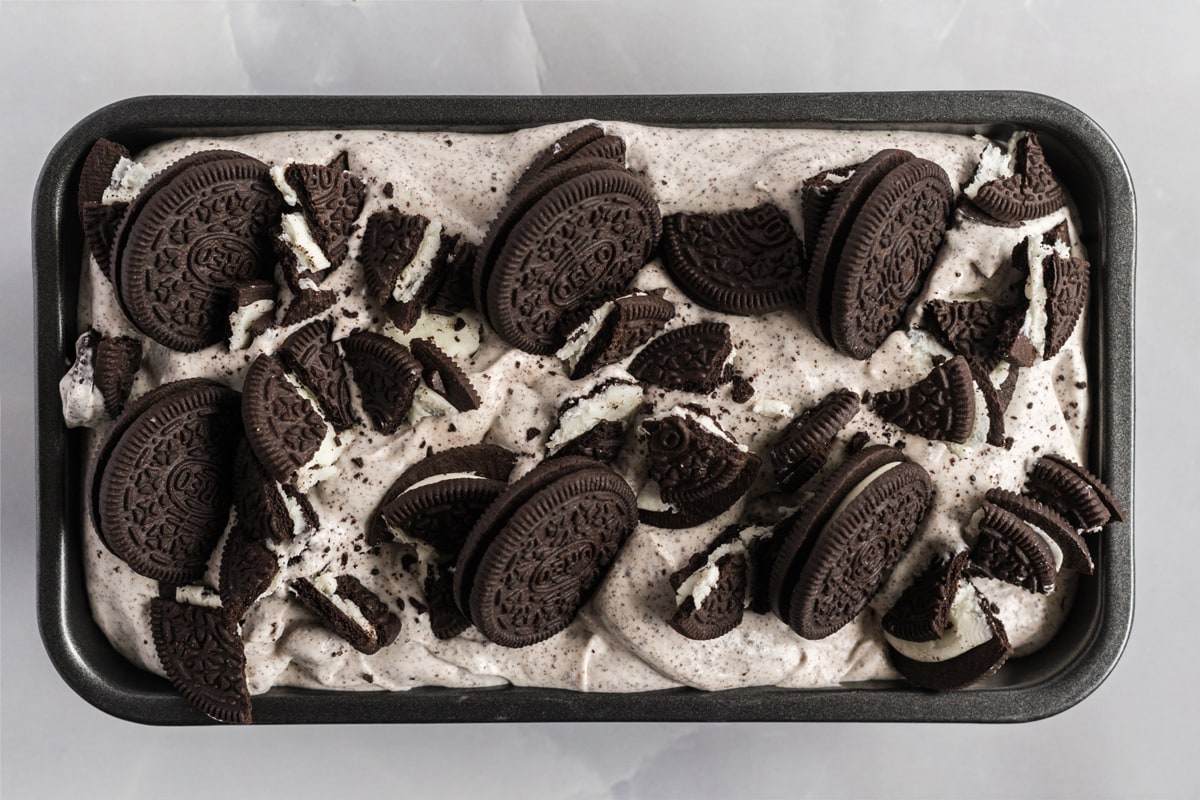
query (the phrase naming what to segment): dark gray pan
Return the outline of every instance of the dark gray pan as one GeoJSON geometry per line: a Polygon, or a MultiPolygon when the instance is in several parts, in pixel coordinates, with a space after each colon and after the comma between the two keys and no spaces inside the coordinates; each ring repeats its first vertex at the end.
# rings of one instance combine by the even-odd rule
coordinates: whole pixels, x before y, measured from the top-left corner
{"type": "Polygon", "coordinates": [[[75,188],[84,155],[97,137],[113,137],[134,151],[165,138],[230,135],[280,129],[371,128],[489,132],[582,118],[620,119],[658,125],[929,130],[1006,137],[1016,126],[1038,130],[1050,161],[1078,203],[1094,271],[1088,351],[1094,420],[1090,436],[1091,468],[1107,481],[1130,514],[1128,523],[1111,525],[1095,538],[1096,576],[1083,579],[1074,609],[1053,643],[1030,657],[1013,660],[982,686],[937,696],[888,682],[809,691],[757,688],[708,693],[686,689],[624,694],[591,694],[527,688],[423,689],[387,694],[275,689],[253,700],[258,723],[647,720],[652,721],[1025,721],[1053,715],[1081,701],[1101,684],[1119,659],[1131,628],[1133,608],[1133,527],[1135,199],[1126,164],[1105,132],[1081,111],[1053,98],[1021,92],[917,92],[913,93],[598,97],[141,97],[115,103],[88,116],[67,133],[48,156],[36,189],[33,222],[37,373],[38,605],[40,631],[53,662],[69,685],[90,703],[118,717],[151,724],[201,724],[208,721],[175,693],[166,681],[132,666],[112,648],[92,619],[84,585],[81,535],[82,436],[63,427],[57,384],[72,358],[78,282],[84,244],[75,211],[75,188]]]}

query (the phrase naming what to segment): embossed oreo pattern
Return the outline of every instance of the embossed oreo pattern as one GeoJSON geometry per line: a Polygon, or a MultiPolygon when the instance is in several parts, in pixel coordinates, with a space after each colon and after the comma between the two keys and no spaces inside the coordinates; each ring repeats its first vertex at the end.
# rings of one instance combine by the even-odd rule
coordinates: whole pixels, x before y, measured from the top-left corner
{"type": "Polygon", "coordinates": [[[988,300],[965,301],[953,301],[935,298],[925,306],[933,324],[933,331],[946,346],[956,353],[983,361],[990,366],[994,366],[997,339],[1002,323],[1013,313],[988,300]]]}
{"type": "Polygon", "coordinates": [[[292,164],[285,169],[285,177],[291,187],[299,190],[306,215],[315,225],[320,245],[332,268],[338,268],[348,252],[348,238],[365,202],[366,185],[358,178],[345,172],[339,165],[292,164]]]}
{"type": "Polygon", "coordinates": [[[732,483],[747,463],[749,454],[739,449],[735,444],[704,429],[697,423],[679,416],[669,416],[659,420],[647,420],[642,427],[649,437],[647,459],[648,475],[659,484],[662,499],[674,505],[684,505],[703,500],[732,483]]]}
{"type": "Polygon", "coordinates": [[[119,286],[126,311],[141,331],[174,350],[191,352],[219,342],[225,334],[227,298],[234,283],[269,274],[274,258],[268,230],[280,212],[281,199],[268,178],[266,165],[248,157],[224,158],[192,165],[150,196],[133,222],[119,262],[113,268],[120,271],[119,286]]]}
{"type": "Polygon", "coordinates": [[[278,556],[260,539],[249,534],[244,524],[239,520],[231,529],[221,554],[219,572],[219,590],[223,609],[233,620],[240,620],[253,602],[267,591],[279,570],[278,556]]]}
{"type": "Polygon", "coordinates": [[[827,461],[835,436],[856,416],[861,404],[858,394],[846,389],[830,392],[814,407],[805,411],[790,422],[770,449],[769,456],[779,487],[787,491],[795,491],[819,472],[827,461]]]}
{"type": "Polygon", "coordinates": [[[374,333],[360,332],[342,340],[342,346],[360,393],[363,408],[377,431],[390,434],[398,429],[408,414],[422,371],[421,365],[404,346],[389,338],[374,333]]]}
{"type": "Polygon", "coordinates": [[[1015,223],[1048,215],[1063,206],[1065,202],[1065,194],[1044,158],[1044,153],[1036,135],[1031,132],[1017,140],[1014,176],[995,180],[981,186],[973,201],[974,205],[988,215],[1001,223],[1015,223]]]}
{"type": "Polygon", "coordinates": [[[774,205],[765,205],[718,214],[676,214],[663,219],[664,266],[687,295],[706,307],[737,315],[755,315],[793,306],[802,301],[804,276],[801,245],[786,214],[774,205]]]}
{"type": "Polygon", "coordinates": [[[163,394],[161,400],[135,411],[137,417],[125,428],[103,467],[98,495],[100,532],[109,547],[137,573],[166,583],[181,584],[202,578],[208,560],[227,523],[232,500],[232,462],[241,431],[237,393],[214,383],[163,394]]]}
{"type": "Polygon", "coordinates": [[[441,481],[404,492],[387,503],[380,511],[384,529],[389,532],[398,531],[408,538],[416,539],[432,546],[442,560],[453,560],[457,557],[468,534],[483,512],[506,487],[505,482],[483,478],[455,478],[441,481]]]}
{"type": "Polygon", "coordinates": [[[352,407],[349,381],[340,352],[332,340],[333,324],[329,319],[311,322],[287,338],[277,352],[284,364],[316,397],[326,418],[337,430],[345,430],[355,423],[352,407]]]}
{"type": "Polygon", "coordinates": [[[1046,306],[1047,324],[1043,357],[1049,359],[1057,355],[1071,334],[1087,303],[1090,267],[1086,260],[1074,257],[1065,259],[1056,254],[1046,259],[1044,278],[1048,299],[1046,306]]]}
{"type": "Polygon", "coordinates": [[[900,639],[915,642],[932,641],[942,637],[948,621],[950,609],[969,561],[967,551],[961,551],[950,558],[935,556],[929,567],[915,578],[883,618],[882,625],[884,630],[900,639]]]}
{"type": "Polygon", "coordinates": [[[729,327],[726,323],[702,322],[671,330],[652,340],[632,361],[627,371],[642,382],[667,388],[706,394],[727,380],[725,361],[733,351],[729,327]]]}
{"type": "Polygon", "coordinates": [[[150,602],[150,619],[156,653],[173,686],[194,706],[207,715],[223,722],[246,724],[251,722],[251,701],[245,677],[246,664],[243,643],[237,631],[237,623],[220,609],[191,605],[161,598],[153,598],[150,602]]]}
{"type": "Polygon", "coordinates": [[[567,626],[590,595],[637,520],[633,493],[620,475],[604,469],[584,469],[568,475],[535,494],[517,509],[488,549],[479,565],[470,595],[471,618],[482,633],[492,641],[508,647],[522,647],[547,639],[567,626]]]}
{"type": "Polygon", "coordinates": [[[737,627],[743,619],[747,587],[747,559],[743,553],[732,553],[724,556],[717,561],[718,580],[698,608],[695,604],[693,598],[689,596],[677,608],[675,613],[669,621],[670,626],[685,637],[695,640],[710,640],[720,637],[737,627]]]}
{"type": "Polygon", "coordinates": [[[260,463],[271,478],[280,483],[292,483],[299,469],[311,461],[324,440],[329,428],[316,409],[288,380],[283,366],[276,356],[260,355],[247,372],[243,388],[242,412],[247,439],[260,463]]]}
{"type": "Polygon", "coordinates": [[[964,442],[970,437],[975,421],[975,396],[973,380],[969,364],[963,356],[957,356],[937,366],[921,381],[905,389],[877,393],[871,397],[872,408],[884,419],[911,433],[933,440],[964,442]]]}
{"type": "Polygon", "coordinates": [[[561,319],[574,311],[599,304],[621,293],[648,259],[661,233],[661,220],[656,203],[642,183],[629,174],[615,169],[587,173],[553,188],[517,222],[497,258],[487,291],[488,319],[508,343],[532,353],[551,354],[562,345],[561,319]]]}

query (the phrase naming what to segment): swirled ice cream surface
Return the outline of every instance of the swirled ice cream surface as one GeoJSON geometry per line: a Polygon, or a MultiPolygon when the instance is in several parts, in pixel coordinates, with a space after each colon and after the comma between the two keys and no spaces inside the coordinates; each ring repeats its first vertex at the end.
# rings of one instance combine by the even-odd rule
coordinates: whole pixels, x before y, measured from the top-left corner
{"type": "MultiPolygon", "coordinates": [[[[823,687],[898,676],[888,661],[879,619],[930,556],[963,548],[961,532],[989,488],[1021,489],[1027,470],[1042,453],[1058,453],[1084,464],[1088,405],[1084,317],[1058,355],[1021,371],[1005,420],[1012,447],[948,444],[906,434],[864,408],[839,437],[832,464],[844,457],[844,442],[861,430],[875,442],[903,443],[905,454],[928,471],[936,485],[933,505],[903,560],[869,606],[850,624],[823,641],[805,641],[774,616],[748,612],[739,628],[713,641],[689,641],[668,626],[676,598],[667,578],[730,524],[748,517],[780,519],[793,509],[779,506],[766,468],[745,498],[715,520],[686,530],[664,530],[641,524],[629,538],[599,588],[566,630],[539,644],[515,650],[490,643],[473,628],[448,641],[435,638],[423,613],[419,579],[404,568],[399,547],[366,545],[365,526],[390,484],[428,452],[483,441],[520,453],[514,480],[542,459],[562,400],[582,393],[629,361],[579,381],[570,381],[558,357],[532,355],[509,347],[470,310],[455,317],[424,316],[410,335],[399,334],[371,305],[356,258],[366,217],[390,205],[440,222],[443,229],[479,244],[524,168],[556,138],[581,125],[578,121],[500,134],[359,131],[267,133],[235,138],[196,138],[164,142],[134,156],[151,173],[194,151],[219,148],[242,151],[271,165],[329,162],[342,151],[369,191],[347,261],[323,284],[344,294],[330,314],[337,340],[362,327],[405,340],[430,333],[459,361],[482,397],[479,409],[446,416],[429,416],[389,437],[360,424],[333,477],[320,482],[308,495],[322,523],[287,566],[284,579],[252,607],[242,626],[251,693],[282,686],[401,690],[424,685],[467,687],[506,684],[611,692],[651,690],[683,685],[712,690],[741,686],[823,687]],[[404,624],[397,642],[369,656],[352,649],[289,596],[286,582],[319,574],[328,566],[353,575],[399,610],[404,624]]],[[[987,142],[951,134],[777,129],[669,129],[603,121],[606,132],[625,138],[629,169],[644,177],[664,213],[719,212],[773,203],[788,211],[798,232],[800,183],[820,171],[861,162],[883,148],[902,148],[942,166],[956,190],[970,182],[987,142]]],[[[926,376],[941,348],[919,329],[894,331],[870,359],[856,362],[815,337],[801,308],[742,318],[701,308],[679,290],[656,259],[640,270],[632,289],[663,289],[678,311],[667,329],[713,319],[730,324],[738,371],[754,384],[754,399],[736,404],[727,385],[704,397],[647,386],[645,398],[660,410],[699,401],[733,438],[761,456],[790,419],[836,388],[874,392],[905,387],[926,376]]],[[[170,381],[206,376],[240,390],[245,370],[258,354],[273,352],[299,325],[268,330],[239,352],[220,344],[192,354],[178,353],[142,336],[121,312],[112,284],[89,258],[80,283],[79,326],[143,340],[144,356],[130,398],[170,381]]],[[[995,227],[956,214],[909,323],[927,299],[975,300],[993,286],[1018,242],[1070,218],[1074,255],[1081,255],[1075,217],[1066,209],[1015,228],[995,227]]],[[[159,593],[157,582],[136,574],[106,549],[85,512],[87,590],[96,622],[120,652],[140,667],[162,674],[150,631],[149,601],[159,593]]],[[[1063,574],[1053,595],[1036,595],[994,580],[977,581],[999,612],[1018,657],[1039,648],[1055,634],[1072,602],[1074,581],[1063,574]]],[[[80,370],[73,370],[64,400],[66,418],[89,427],[89,460],[112,425],[80,370]]],[[[646,479],[634,433],[616,465],[636,491],[646,479]]],[[[216,587],[216,555],[206,581],[216,587]]]]}

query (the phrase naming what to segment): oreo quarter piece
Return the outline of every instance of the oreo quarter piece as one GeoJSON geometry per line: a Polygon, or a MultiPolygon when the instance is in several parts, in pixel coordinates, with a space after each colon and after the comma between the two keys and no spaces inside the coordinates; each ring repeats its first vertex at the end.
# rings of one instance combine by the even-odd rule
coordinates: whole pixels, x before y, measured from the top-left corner
{"type": "Polygon", "coordinates": [[[407,416],[423,371],[422,366],[406,347],[387,337],[369,332],[358,332],[341,341],[342,347],[361,395],[363,408],[376,430],[388,434],[395,433],[407,416]]]}
{"type": "Polygon", "coordinates": [[[935,556],[930,565],[905,589],[892,607],[884,616],[881,624],[886,634],[910,642],[922,642],[935,641],[943,636],[950,621],[951,607],[955,599],[969,563],[968,551],[963,550],[948,558],[935,556]]]}
{"type": "Polygon", "coordinates": [[[1046,309],[1047,322],[1043,357],[1047,359],[1057,355],[1073,331],[1086,306],[1089,287],[1090,264],[1085,260],[1077,257],[1063,258],[1056,254],[1045,260],[1043,278],[1047,292],[1046,309]]]}
{"type": "Polygon", "coordinates": [[[781,527],[782,539],[769,582],[774,610],[801,637],[812,640],[823,639],[845,626],[863,609],[885,581],[911,541],[932,502],[932,483],[925,470],[888,446],[872,446],[856,453],[824,481],[814,498],[781,527]]]}
{"type": "Polygon", "coordinates": [[[243,387],[242,413],[247,439],[257,459],[271,479],[282,484],[294,484],[304,491],[325,477],[342,449],[334,431],[324,418],[309,394],[291,380],[278,357],[263,354],[256,359],[247,371],[243,387]]]}
{"type": "Polygon", "coordinates": [[[252,720],[250,696],[245,677],[246,662],[243,643],[237,629],[237,622],[220,609],[178,602],[170,599],[152,598],[150,602],[150,624],[156,652],[169,680],[177,691],[195,707],[208,716],[223,722],[249,724],[252,720]]]}
{"type": "Polygon", "coordinates": [[[338,430],[346,430],[356,422],[352,408],[350,387],[343,360],[337,346],[332,340],[333,324],[329,319],[324,319],[309,323],[290,335],[277,350],[277,354],[286,368],[315,396],[325,417],[338,430]]]}
{"type": "Polygon", "coordinates": [[[327,572],[310,579],[298,579],[290,585],[292,592],[303,605],[320,619],[327,629],[339,636],[360,652],[370,656],[393,642],[399,634],[402,623],[401,618],[392,612],[385,602],[353,576],[344,574],[335,576],[327,572]]]}
{"type": "Polygon", "coordinates": [[[422,215],[405,215],[393,206],[374,213],[367,220],[359,255],[370,296],[381,306],[396,302],[394,293],[404,271],[416,258],[431,222],[422,215]]]}
{"type": "Polygon", "coordinates": [[[711,543],[707,549],[694,555],[685,566],[671,575],[669,580],[676,593],[676,611],[669,621],[670,626],[685,637],[695,640],[711,640],[724,635],[738,626],[743,618],[748,589],[748,566],[746,548],[740,537],[741,527],[733,526],[711,543]]]}
{"type": "Polygon", "coordinates": [[[933,440],[966,442],[973,432],[976,416],[976,404],[974,384],[970,366],[964,357],[957,356],[937,366],[922,380],[906,389],[875,393],[871,398],[872,407],[880,417],[911,433],[933,440]]]}
{"type": "Polygon", "coordinates": [[[1113,521],[1125,521],[1125,515],[1121,506],[1109,488],[1097,477],[1077,463],[1058,455],[1049,455],[1038,459],[1028,476],[1025,493],[1056,510],[1079,528],[1089,531],[1095,530],[1113,521]]]}
{"type": "MultiPolygon", "coordinates": [[[[633,493],[620,475],[600,465],[574,470],[553,482],[538,487],[507,518],[493,536],[474,573],[469,598],[470,617],[478,629],[492,642],[509,647],[521,647],[545,640],[567,627],[595,588],[625,540],[638,523],[633,493]]],[[[570,460],[558,459],[560,465],[570,460]]]]}
{"type": "Polygon", "coordinates": [[[103,337],[97,342],[94,356],[95,370],[94,375],[95,385],[103,397],[105,409],[109,416],[115,418],[120,415],[130,392],[135,377],[140,367],[142,355],[142,346],[140,341],[127,336],[103,337]]]}
{"type": "Polygon", "coordinates": [[[560,323],[563,318],[583,308],[593,307],[620,294],[650,257],[661,235],[661,219],[656,203],[643,183],[631,174],[616,168],[586,172],[551,188],[513,226],[495,260],[486,291],[487,318],[507,343],[532,353],[552,354],[563,344],[560,323]]]}
{"type": "Polygon", "coordinates": [[[577,326],[567,335],[566,342],[556,355],[565,361],[571,378],[577,380],[598,369],[623,360],[657,334],[675,314],[674,304],[664,298],[662,288],[648,292],[640,292],[624,296],[604,304],[591,313],[585,321],[577,326]]]}
{"type": "Polygon", "coordinates": [[[766,204],[752,208],[715,214],[676,214],[663,219],[663,260],[668,272],[687,295],[705,307],[730,314],[752,316],[798,305],[803,299],[804,264],[801,244],[786,214],[775,205],[766,204]]]}
{"type": "Polygon", "coordinates": [[[1012,312],[989,300],[957,301],[933,299],[926,306],[927,318],[932,321],[933,334],[949,349],[970,359],[976,359],[990,366],[994,366],[998,335],[1004,321],[1012,312]]]}
{"type": "Polygon", "coordinates": [[[1015,151],[1010,156],[1012,163],[1012,173],[981,184],[972,199],[974,206],[990,217],[1002,223],[1016,223],[1045,216],[1065,205],[1065,194],[1046,161],[1037,134],[1026,132],[1014,138],[1010,145],[1015,151]]]}
{"type": "Polygon", "coordinates": [[[702,322],[671,330],[652,340],[630,363],[629,373],[643,382],[671,389],[707,394],[728,379],[729,360],[733,352],[729,325],[717,322],[702,322]]]}
{"type": "Polygon", "coordinates": [[[970,555],[973,573],[1011,583],[1033,593],[1049,594],[1054,590],[1057,568],[1053,551],[1047,538],[1040,535],[1018,516],[993,503],[985,502],[982,507],[983,512],[978,524],[978,531],[971,545],[970,555]]]}
{"type": "Polygon", "coordinates": [[[238,520],[231,529],[221,553],[219,572],[219,590],[223,609],[235,621],[240,620],[255,601],[269,590],[280,570],[278,557],[261,538],[248,533],[243,524],[238,520]]]}
{"type": "Polygon", "coordinates": [[[348,239],[365,202],[366,188],[361,179],[348,173],[340,163],[330,165],[292,164],[284,168],[284,179],[296,194],[311,229],[315,232],[318,243],[334,270],[344,261],[348,250],[348,239]]]}
{"type": "Polygon", "coordinates": [[[506,488],[505,482],[459,473],[449,473],[441,479],[437,476],[427,479],[404,491],[380,509],[381,530],[402,543],[425,545],[434,549],[440,562],[448,561],[453,562],[457,557],[472,527],[486,509],[506,488]]]}
{"type": "Polygon", "coordinates": [[[430,339],[417,338],[410,341],[409,346],[413,357],[421,364],[424,383],[443,397],[460,412],[476,409],[480,406],[481,399],[470,380],[456,362],[430,339]]]}
{"type": "Polygon", "coordinates": [[[98,517],[98,530],[108,547],[137,573],[166,583],[182,584],[202,578],[210,555],[226,526],[232,499],[231,473],[235,449],[242,434],[236,391],[208,381],[190,381],[166,385],[142,397],[119,419],[99,455],[93,482],[93,504],[98,517]]]}
{"type": "Polygon", "coordinates": [[[857,414],[861,404],[858,394],[847,389],[838,389],[828,394],[815,406],[807,410],[792,420],[771,447],[769,455],[778,485],[786,491],[795,491],[819,472],[826,462],[836,436],[857,414]]]}
{"type": "Polygon", "coordinates": [[[113,262],[121,303],[132,321],[144,333],[167,347],[184,352],[198,351],[221,340],[225,326],[224,313],[233,284],[270,274],[274,259],[269,230],[282,202],[269,179],[266,164],[245,156],[230,156],[190,163],[157,189],[146,186],[144,203],[131,205],[124,242],[120,231],[114,249],[121,250],[113,262]]]}

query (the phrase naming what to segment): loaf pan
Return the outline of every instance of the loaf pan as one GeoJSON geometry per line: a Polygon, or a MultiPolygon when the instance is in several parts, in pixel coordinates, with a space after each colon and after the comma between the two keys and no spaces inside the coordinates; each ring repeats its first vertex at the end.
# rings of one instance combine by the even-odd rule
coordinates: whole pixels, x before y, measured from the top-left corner
{"type": "Polygon", "coordinates": [[[147,724],[186,725],[210,722],[177,694],[166,680],[134,667],[115,651],[92,619],[84,583],[81,528],[84,445],[82,432],[68,430],[63,423],[57,383],[73,359],[78,289],[84,243],[75,212],[75,187],[85,154],[100,136],[119,140],[133,151],[175,137],[234,135],[282,129],[354,128],[496,132],[581,118],[616,119],[661,126],[901,129],[977,134],[1004,140],[1016,127],[1037,130],[1049,161],[1077,203],[1092,268],[1088,354],[1093,421],[1090,430],[1089,467],[1111,487],[1127,511],[1127,522],[1111,524],[1091,540],[1097,573],[1082,577],[1073,610],[1052,643],[1029,657],[1010,661],[998,674],[974,689],[936,695],[888,682],[812,690],[753,688],[712,692],[678,689],[641,693],[603,694],[511,687],[476,689],[421,688],[403,692],[341,692],[276,688],[253,699],[256,723],[553,721],[1026,721],[1058,713],[1088,697],[1115,667],[1130,632],[1134,602],[1133,525],[1135,199],[1128,169],[1114,144],[1094,121],[1070,105],[1042,95],[1004,91],[686,96],[526,97],[258,97],[163,96],[126,99],[92,113],[68,132],[48,155],[36,188],[32,229],[36,315],[37,398],[38,614],[43,642],[64,680],[88,702],[115,716],[147,724]]]}

